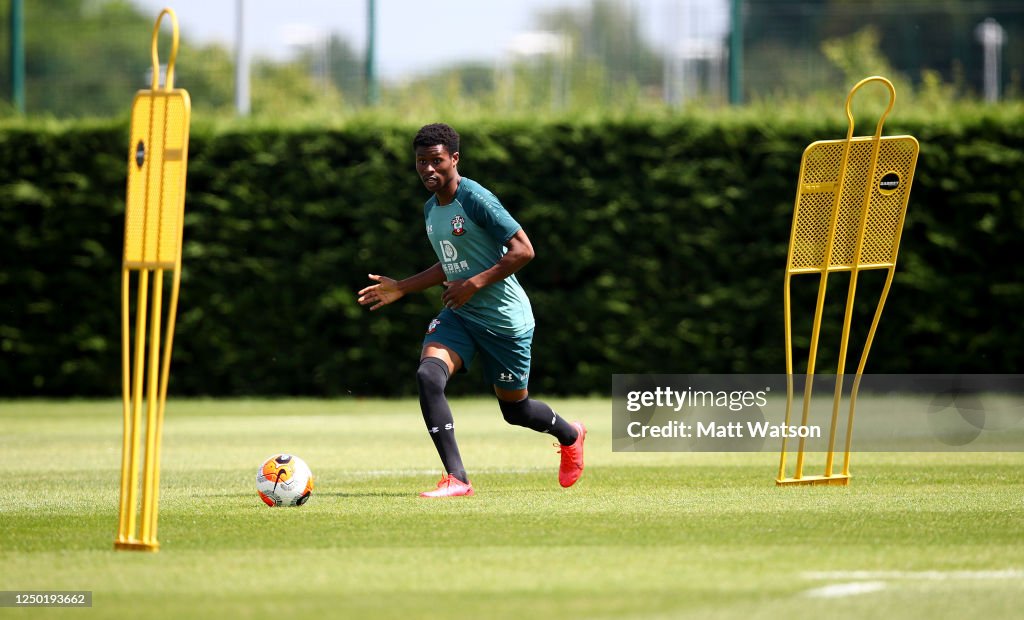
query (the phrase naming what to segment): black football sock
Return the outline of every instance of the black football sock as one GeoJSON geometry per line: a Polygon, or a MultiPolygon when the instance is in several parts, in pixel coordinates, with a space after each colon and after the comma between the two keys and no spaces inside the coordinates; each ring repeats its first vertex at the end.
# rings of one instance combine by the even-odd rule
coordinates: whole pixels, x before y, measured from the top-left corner
{"type": "Polygon", "coordinates": [[[444,392],[449,377],[447,365],[439,359],[427,357],[421,361],[417,371],[417,379],[421,409],[424,420],[446,472],[464,482],[468,482],[455,437],[452,413],[444,392]]]}
{"type": "Polygon", "coordinates": [[[499,406],[505,420],[510,424],[526,427],[536,431],[550,434],[557,438],[561,445],[571,445],[577,440],[578,432],[576,428],[552,410],[550,406],[540,401],[527,398],[520,401],[512,402],[499,400],[499,406]]]}

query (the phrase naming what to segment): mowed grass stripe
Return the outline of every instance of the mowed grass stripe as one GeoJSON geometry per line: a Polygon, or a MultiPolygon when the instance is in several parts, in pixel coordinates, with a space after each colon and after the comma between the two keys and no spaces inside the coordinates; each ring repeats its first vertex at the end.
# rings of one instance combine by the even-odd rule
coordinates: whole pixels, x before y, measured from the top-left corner
{"type": "MultiPolygon", "coordinates": [[[[1020,454],[857,454],[850,488],[775,488],[773,481],[778,458],[772,454],[645,454],[611,453],[609,404],[589,399],[556,401],[559,411],[588,423],[587,470],[577,488],[561,490],[554,475],[558,457],[549,438],[505,425],[490,399],[454,401],[458,433],[479,495],[461,500],[431,502],[414,496],[437,479],[436,458],[414,401],[352,401],[176,401],[168,410],[162,473],[159,555],[113,552],[120,460],[120,402],[0,402],[1,448],[14,463],[40,463],[38,474],[11,477],[0,510],[0,559],[6,566],[1,589],[93,589],[95,610],[104,617],[177,617],[190,612],[241,618],[300,612],[325,617],[644,617],[777,617],[784,614],[826,613],[831,617],[1006,617],[1024,592],[1019,579],[930,582],[902,580],[877,591],[822,600],[805,593],[834,583],[805,575],[833,571],[1011,571],[1024,569],[1020,454]],[[291,449],[311,463],[318,481],[311,503],[297,510],[263,507],[253,490],[255,470],[265,456],[291,449]]],[[[65,611],[41,610],[43,618],[65,611]]]]}

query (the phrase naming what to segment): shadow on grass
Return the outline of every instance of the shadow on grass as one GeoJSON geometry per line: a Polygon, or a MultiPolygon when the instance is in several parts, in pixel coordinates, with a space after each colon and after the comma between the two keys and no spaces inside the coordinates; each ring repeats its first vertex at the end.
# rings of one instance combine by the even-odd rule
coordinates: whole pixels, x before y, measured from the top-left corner
{"type": "Polygon", "coordinates": [[[328,493],[315,493],[319,496],[343,498],[357,498],[380,497],[387,497],[400,498],[415,497],[416,493],[410,492],[330,492],[328,493]]]}
{"type": "MultiPolygon", "coordinates": [[[[386,491],[346,492],[324,492],[314,491],[313,497],[359,498],[382,497],[392,497],[396,498],[413,497],[417,494],[413,492],[386,491]]],[[[202,495],[205,498],[224,498],[245,499],[249,499],[249,494],[229,493],[210,493],[202,495]]]]}

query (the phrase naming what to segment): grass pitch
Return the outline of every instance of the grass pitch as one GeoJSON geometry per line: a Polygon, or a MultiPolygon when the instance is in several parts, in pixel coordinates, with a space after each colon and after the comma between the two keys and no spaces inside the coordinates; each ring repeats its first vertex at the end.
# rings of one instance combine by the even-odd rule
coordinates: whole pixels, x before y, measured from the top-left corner
{"type": "Polygon", "coordinates": [[[549,437],[505,425],[491,399],[454,401],[458,438],[478,495],[469,499],[427,500],[415,496],[440,478],[440,469],[415,401],[203,401],[169,399],[163,453],[158,554],[114,551],[120,471],[121,402],[0,402],[0,448],[7,464],[0,503],[0,590],[92,590],[92,609],[0,609],[0,617],[140,617],[563,618],[673,618],[890,617],[909,618],[1020,617],[1024,582],[1024,453],[917,454],[854,454],[853,480],[849,488],[775,488],[777,454],[612,453],[610,402],[602,400],[551,400],[562,415],[588,424],[587,468],[579,484],[568,491],[557,486],[557,455],[549,437]],[[317,485],[309,504],[292,510],[265,507],[254,492],[255,470],[265,457],[280,451],[297,453],[311,465],[317,485]]]}

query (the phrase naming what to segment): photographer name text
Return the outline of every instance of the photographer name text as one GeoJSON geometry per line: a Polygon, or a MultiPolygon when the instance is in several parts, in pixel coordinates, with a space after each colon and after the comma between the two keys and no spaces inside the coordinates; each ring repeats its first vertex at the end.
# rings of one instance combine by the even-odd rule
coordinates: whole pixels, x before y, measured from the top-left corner
{"type": "Polygon", "coordinates": [[[736,421],[724,423],[714,421],[691,424],[680,421],[671,421],[665,424],[649,425],[634,421],[627,425],[627,435],[632,438],[802,438],[821,438],[821,427],[817,425],[794,425],[772,424],[768,422],[740,422],[736,421]]]}

